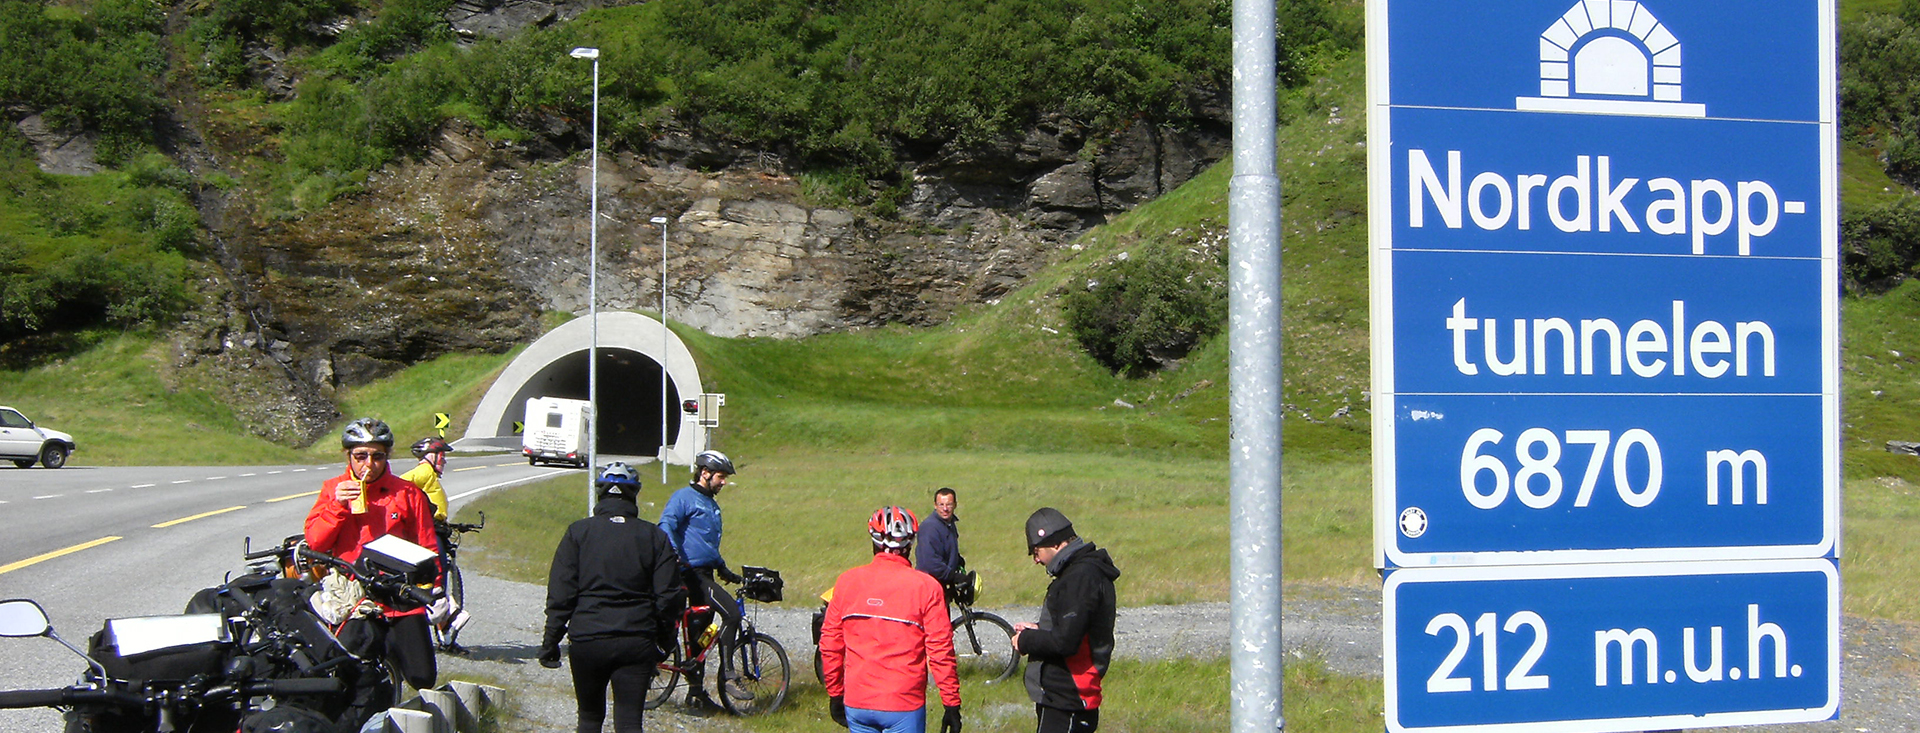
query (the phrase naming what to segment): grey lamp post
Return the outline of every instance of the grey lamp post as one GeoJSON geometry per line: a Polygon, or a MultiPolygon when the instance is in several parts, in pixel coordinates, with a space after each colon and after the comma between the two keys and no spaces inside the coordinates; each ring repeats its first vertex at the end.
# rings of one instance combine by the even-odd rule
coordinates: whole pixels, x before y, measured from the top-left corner
{"type": "Polygon", "coordinates": [[[587,515],[592,516],[595,479],[594,475],[597,465],[597,429],[598,415],[597,392],[597,357],[598,335],[597,306],[597,184],[598,102],[599,94],[598,71],[599,49],[582,47],[570,51],[571,58],[592,60],[592,111],[591,147],[589,294],[590,341],[588,351],[589,411],[588,426],[588,458],[587,515]]]}
{"type": "Polygon", "coordinates": [[[667,332],[666,300],[667,296],[666,280],[667,276],[667,230],[668,218],[663,216],[654,216],[649,221],[659,228],[661,236],[661,257],[660,302],[659,316],[663,331],[661,350],[662,442],[660,450],[661,480],[663,488],[668,480],[667,456],[669,437],[669,417],[673,406],[669,403],[668,380],[668,350],[670,342],[667,332]]]}

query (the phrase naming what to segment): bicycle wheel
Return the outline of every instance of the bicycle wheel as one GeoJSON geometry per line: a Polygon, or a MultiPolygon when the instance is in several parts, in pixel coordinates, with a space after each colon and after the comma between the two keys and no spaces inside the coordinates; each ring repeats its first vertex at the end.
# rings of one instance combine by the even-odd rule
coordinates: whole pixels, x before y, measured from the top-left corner
{"type": "Polygon", "coordinates": [[[464,608],[464,582],[459,566],[453,563],[450,557],[446,577],[446,593],[451,600],[454,608],[464,608]]]}
{"type": "Polygon", "coordinates": [[[682,654],[677,642],[665,650],[666,658],[659,664],[651,681],[644,704],[644,709],[651,710],[659,707],[670,698],[674,690],[679,684],[681,676],[682,654]]]}
{"type": "Polygon", "coordinates": [[[972,679],[991,684],[1006,680],[1013,676],[1019,665],[1020,657],[1013,649],[1013,627],[1002,618],[988,612],[972,611],[952,621],[957,670],[963,680],[972,679]]]}
{"type": "Polygon", "coordinates": [[[722,683],[718,698],[730,712],[743,717],[769,713],[779,708],[788,692],[790,677],[790,664],[785,650],[775,639],[763,633],[755,633],[743,638],[731,655],[730,664],[722,666],[722,683]]]}

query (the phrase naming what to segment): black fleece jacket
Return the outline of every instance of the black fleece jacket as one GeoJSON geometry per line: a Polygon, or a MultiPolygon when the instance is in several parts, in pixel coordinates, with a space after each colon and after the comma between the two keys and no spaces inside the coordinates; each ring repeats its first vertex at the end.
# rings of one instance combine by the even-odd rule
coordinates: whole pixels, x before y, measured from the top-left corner
{"type": "Polygon", "coordinates": [[[1118,602],[1113,581],[1121,575],[1106,551],[1076,539],[1069,542],[1047,569],[1056,576],[1049,586],[1036,629],[1023,630],[1018,637],[1020,651],[1030,657],[1024,680],[1031,699],[1041,706],[1065,710],[1094,710],[1100,708],[1102,681],[1112,655],[1118,602]]]}
{"type": "Polygon", "coordinates": [[[639,519],[636,503],[623,498],[605,497],[595,504],[594,516],[570,524],[556,549],[548,579],[547,621],[542,647],[556,648],[563,634],[575,642],[622,636],[638,636],[658,640],[671,631],[686,597],[678,570],[678,560],[665,533],[652,523],[639,519]]]}

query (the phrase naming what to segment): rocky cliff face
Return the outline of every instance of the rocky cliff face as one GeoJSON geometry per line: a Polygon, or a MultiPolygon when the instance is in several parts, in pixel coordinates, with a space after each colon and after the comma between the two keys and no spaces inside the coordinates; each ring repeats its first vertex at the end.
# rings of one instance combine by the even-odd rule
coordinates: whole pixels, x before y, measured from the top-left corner
{"type": "MultiPolygon", "coordinates": [[[[599,173],[602,307],[658,309],[662,261],[660,230],[648,222],[657,215],[668,218],[665,248],[668,316],[717,335],[791,337],[883,323],[939,323],[961,304],[992,300],[1018,286],[1060,246],[1109,216],[1170,191],[1218,159],[1228,147],[1223,108],[1214,107],[1221,117],[1188,121],[1181,127],[1136,124],[1090,146],[1087,132],[1054,120],[1017,139],[969,149],[943,149],[927,160],[910,163],[912,192],[893,219],[808,203],[796,178],[756,152],[673,142],[653,150],[603,152],[599,173]]],[[[585,311],[590,168],[583,155],[551,160],[487,140],[457,122],[443,129],[427,169],[467,170],[476,178],[463,200],[509,281],[544,309],[585,311]]]]}

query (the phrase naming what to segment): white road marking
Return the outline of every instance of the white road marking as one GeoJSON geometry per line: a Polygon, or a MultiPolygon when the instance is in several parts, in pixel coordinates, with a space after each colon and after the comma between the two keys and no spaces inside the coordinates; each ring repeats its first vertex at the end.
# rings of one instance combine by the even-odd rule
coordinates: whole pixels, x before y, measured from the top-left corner
{"type": "Polygon", "coordinates": [[[300,468],[298,469],[293,469],[293,472],[304,472],[308,470],[309,469],[304,468],[300,468]]]}
{"type": "Polygon", "coordinates": [[[144,484],[134,485],[128,488],[134,489],[155,487],[155,484],[148,483],[150,484],[144,484]]]}
{"type": "Polygon", "coordinates": [[[253,477],[258,474],[252,473],[245,473],[240,475],[240,477],[253,477]]]}
{"type": "Polygon", "coordinates": [[[268,472],[268,475],[277,475],[283,473],[283,471],[277,470],[276,471],[272,471],[268,472]]]}
{"type": "Polygon", "coordinates": [[[170,483],[175,485],[182,484],[191,483],[191,480],[177,480],[170,483]]]}
{"type": "MultiPolygon", "coordinates": [[[[447,497],[449,502],[494,489],[510,486],[544,478],[546,476],[534,476],[506,481],[471,490],[447,497]]],[[[568,469],[550,468],[549,474],[567,470],[568,469]]]]}
{"type": "Polygon", "coordinates": [[[208,481],[215,480],[223,480],[229,477],[224,476],[217,476],[215,477],[211,477],[206,480],[210,480],[208,481]]]}
{"type": "Polygon", "coordinates": [[[64,496],[64,494],[56,494],[50,495],[35,496],[31,498],[35,500],[40,500],[54,498],[58,498],[64,496]]]}
{"type": "Polygon", "coordinates": [[[90,494],[114,491],[113,490],[112,487],[101,489],[89,490],[84,493],[90,494]]]}

